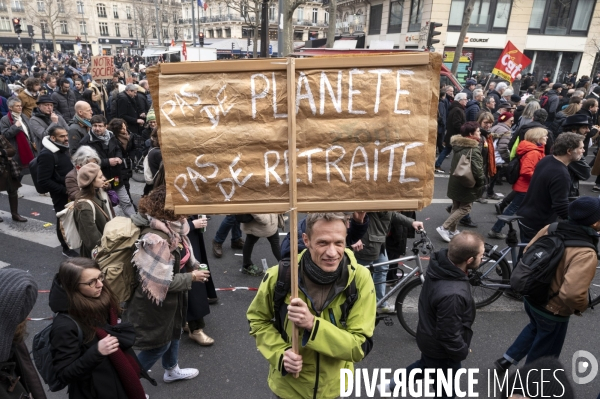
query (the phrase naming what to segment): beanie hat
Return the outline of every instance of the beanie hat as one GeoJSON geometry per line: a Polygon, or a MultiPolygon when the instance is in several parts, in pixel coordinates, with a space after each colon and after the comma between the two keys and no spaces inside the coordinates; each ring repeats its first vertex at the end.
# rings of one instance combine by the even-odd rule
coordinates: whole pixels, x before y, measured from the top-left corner
{"type": "Polygon", "coordinates": [[[3,321],[0,324],[0,363],[8,360],[14,335],[18,324],[25,320],[33,308],[37,298],[38,292],[38,287],[32,275],[22,270],[11,268],[0,269],[0,293],[0,319],[3,321]]]}
{"type": "Polygon", "coordinates": [[[101,169],[99,165],[95,163],[88,163],[79,169],[77,173],[77,180],[79,188],[83,188],[88,186],[95,180],[99,173],[100,173],[101,169]]]}
{"type": "Polygon", "coordinates": [[[467,79],[465,84],[466,86],[475,85],[477,84],[476,80],[472,79],[467,79]]]}
{"type": "Polygon", "coordinates": [[[521,97],[519,95],[515,94],[513,94],[512,96],[511,94],[510,100],[511,102],[516,103],[520,103],[521,101],[521,97]]]}
{"type": "Polygon", "coordinates": [[[146,119],[147,123],[149,121],[156,121],[156,118],[155,113],[153,109],[150,109],[147,114],[146,119]]]}
{"type": "Polygon", "coordinates": [[[514,116],[512,113],[508,112],[505,112],[501,114],[498,120],[500,122],[504,122],[510,119],[510,118],[514,118],[514,116]]]}
{"type": "Polygon", "coordinates": [[[581,196],[570,204],[568,210],[569,219],[578,224],[584,226],[590,226],[600,220],[600,198],[588,196],[581,196]]]}

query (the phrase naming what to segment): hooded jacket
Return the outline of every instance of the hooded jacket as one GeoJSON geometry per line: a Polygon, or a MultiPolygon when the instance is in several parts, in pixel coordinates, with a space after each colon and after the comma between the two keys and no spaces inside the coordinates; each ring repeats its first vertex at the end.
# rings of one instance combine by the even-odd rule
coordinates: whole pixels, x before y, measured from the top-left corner
{"type": "MultiPolygon", "coordinates": [[[[123,387],[116,370],[108,357],[102,355],[98,350],[98,338],[95,334],[90,342],[85,341],[85,331],[82,345],[79,344],[77,325],[70,318],[61,315],[69,311],[69,299],[59,280],[57,274],[53,281],[49,297],[49,305],[52,311],[59,314],[54,318],[50,335],[51,349],[53,363],[58,379],[68,384],[68,394],[70,399],[127,399],[127,395],[123,387]]],[[[149,378],[145,370],[142,370],[142,376],[156,385],[155,381],[149,378]]],[[[125,350],[136,358],[134,351],[130,348],[125,350]]]]}
{"type": "Polygon", "coordinates": [[[491,128],[490,132],[494,140],[494,145],[496,153],[495,155],[496,163],[498,164],[502,164],[510,162],[510,151],[509,144],[511,137],[511,132],[510,128],[507,124],[500,122],[491,128]]]}
{"type": "Polygon", "coordinates": [[[418,310],[419,320],[417,331],[417,343],[420,350],[425,356],[438,359],[451,359],[455,361],[462,361],[467,358],[470,344],[473,333],[471,327],[475,319],[476,311],[467,274],[448,259],[448,250],[444,249],[432,254],[419,298],[418,310]]]}
{"type": "MultiPolygon", "coordinates": [[[[598,261],[597,251],[587,247],[566,247],[562,258],[558,266],[550,287],[550,295],[557,294],[542,308],[551,314],[564,317],[585,312],[588,307],[588,290],[596,272],[598,261]]],[[[575,224],[567,221],[559,222],[556,232],[564,235],[570,239],[582,239],[590,242],[597,247],[599,235],[590,228],[575,224]]],[[[547,234],[549,226],[544,226],[526,247],[525,252],[537,240],[542,236],[547,234]]]]}
{"type": "Polygon", "coordinates": [[[69,154],[68,147],[59,145],[52,141],[47,136],[42,139],[43,148],[38,157],[38,183],[41,188],[48,190],[52,197],[67,197],[65,177],[73,167],[69,154]]]}
{"type": "Polygon", "coordinates": [[[480,197],[482,188],[485,184],[485,178],[483,168],[483,159],[479,145],[479,141],[470,138],[459,136],[454,136],[451,141],[453,148],[453,156],[451,164],[451,168],[447,191],[448,198],[456,201],[468,203],[473,202],[480,197]],[[475,181],[475,186],[471,188],[464,187],[460,182],[453,174],[462,155],[468,156],[471,152],[471,168],[475,181]]]}
{"type": "Polygon", "coordinates": [[[513,191],[523,193],[527,192],[530,182],[537,164],[544,156],[544,146],[539,146],[529,141],[523,141],[519,143],[517,150],[517,154],[520,158],[520,164],[519,177],[513,186],[513,191]]]}
{"type": "Polygon", "coordinates": [[[42,143],[42,139],[48,135],[48,130],[52,127],[59,126],[68,131],[68,125],[62,116],[58,115],[58,122],[54,123],[51,121],[50,116],[43,113],[36,107],[34,109],[31,117],[29,123],[35,144],[38,151],[41,151],[43,147],[42,143]]]}
{"type": "Polygon", "coordinates": [[[22,113],[29,118],[31,118],[32,112],[36,106],[37,99],[39,95],[33,96],[28,90],[24,90],[19,93],[18,97],[22,103],[22,113]]]}
{"type": "MultiPolygon", "coordinates": [[[[283,355],[286,350],[291,348],[291,337],[294,324],[285,317],[284,324],[289,340],[284,340],[273,324],[274,312],[273,296],[278,277],[278,265],[267,270],[258,291],[247,312],[247,317],[250,324],[250,334],[255,338],[258,349],[269,362],[268,384],[271,390],[280,398],[324,399],[337,398],[340,394],[340,368],[353,370],[355,362],[361,361],[370,351],[373,345],[372,338],[375,326],[376,300],[374,286],[369,270],[357,263],[351,250],[345,249],[345,255],[349,260],[347,269],[348,273],[347,281],[337,280],[333,297],[327,300],[320,315],[315,312],[307,295],[302,279],[300,279],[298,296],[307,303],[310,311],[315,317],[312,331],[299,330],[300,354],[303,358],[302,371],[297,379],[287,373],[283,365],[283,355]],[[340,306],[346,299],[345,290],[354,279],[358,297],[349,313],[345,326],[339,322],[341,314],[340,306]]],[[[290,293],[285,298],[285,305],[290,304],[290,293]]],[[[297,259],[301,259],[303,252],[297,259]]]]}

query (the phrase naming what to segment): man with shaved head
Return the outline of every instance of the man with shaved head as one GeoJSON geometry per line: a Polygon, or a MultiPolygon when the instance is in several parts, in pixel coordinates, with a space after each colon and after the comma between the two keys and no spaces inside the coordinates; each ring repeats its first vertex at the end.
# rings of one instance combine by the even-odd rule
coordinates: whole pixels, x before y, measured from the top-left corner
{"type": "Polygon", "coordinates": [[[72,156],[80,146],[80,142],[83,137],[88,134],[91,128],[91,119],[93,114],[91,106],[86,101],[78,101],[75,105],[75,115],[68,129],[69,136],[68,140],[69,144],[69,151],[72,156]]]}

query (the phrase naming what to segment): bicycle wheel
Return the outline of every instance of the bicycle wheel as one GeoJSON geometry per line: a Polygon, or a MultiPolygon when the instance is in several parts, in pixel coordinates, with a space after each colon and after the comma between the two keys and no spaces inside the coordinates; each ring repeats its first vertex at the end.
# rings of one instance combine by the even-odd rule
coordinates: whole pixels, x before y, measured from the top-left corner
{"type": "Polygon", "coordinates": [[[590,285],[589,291],[590,295],[590,302],[589,306],[595,306],[599,304],[600,302],[600,263],[599,263],[596,268],[596,272],[594,277],[590,285]]]}
{"type": "Polygon", "coordinates": [[[420,297],[422,286],[421,278],[416,278],[409,282],[401,289],[396,298],[395,307],[399,321],[402,326],[408,333],[414,337],[416,337],[417,326],[419,321],[418,308],[419,297],[420,297]]]}
{"type": "Polygon", "coordinates": [[[477,309],[489,305],[499,298],[504,292],[502,289],[482,286],[486,283],[493,284],[509,284],[510,280],[510,268],[506,259],[502,259],[498,264],[497,262],[501,255],[497,251],[488,256],[491,247],[486,243],[486,252],[478,269],[470,271],[469,275],[469,279],[471,286],[471,292],[477,309]]]}

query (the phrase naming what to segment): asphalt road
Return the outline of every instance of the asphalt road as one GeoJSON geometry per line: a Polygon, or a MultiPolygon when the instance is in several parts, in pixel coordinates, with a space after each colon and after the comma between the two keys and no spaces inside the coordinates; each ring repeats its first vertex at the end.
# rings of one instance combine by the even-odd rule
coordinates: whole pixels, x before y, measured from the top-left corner
{"type": "MultiPolygon", "coordinates": [[[[206,332],[217,341],[210,347],[200,347],[184,336],[180,349],[180,367],[197,367],[201,373],[196,379],[166,384],[162,380],[160,364],[154,366],[150,374],[160,382],[156,388],[144,383],[151,398],[182,398],[199,397],[220,399],[244,397],[251,398],[269,398],[270,392],[266,382],[268,366],[266,361],[257,350],[253,338],[249,336],[245,312],[255,293],[244,288],[233,291],[219,291],[219,304],[211,306],[211,314],[206,317],[206,332]]],[[[41,291],[31,317],[46,318],[52,315],[48,305],[48,289],[63,257],[54,234],[54,226],[44,227],[46,222],[55,223],[50,199],[33,193],[30,186],[25,186],[26,198],[20,200],[20,213],[32,221],[18,225],[7,219],[8,203],[6,194],[0,194],[0,214],[6,221],[0,225],[0,267],[10,266],[30,271],[35,277],[41,291]]],[[[488,394],[487,370],[496,358],[500,357],[526,324],[528,319],[519,303],[502,298],[493,305],[479,311],[476,318],[470,355],[462,365],[479,369],[477,390],[481,398],[494,397],[488,394]]],[[[371,371],[376,368],[389,368],[394,369],[406,367],[420,356],[415,340],[397,322],[392,326],[378,325],[374,338],[374,349],[364,361],[355,366],[371,371]]],[[[246,287],[258,287],[261,279],[241,274],[241,250],[231,250],[229,240],[224,244],[224,257],[216,260],[210,249],[212,239],[223,217],[213,215],[204,238],[209,254],[209,262],[217,288],[246,287]]],[[[571,375],[573,353],[584,349],[600,359],[600,316],[597,309],[588,311],[581,317],[572,317],[561,358],[567,373],[571,375]]],[[[438,250],[445,245],[434,230],[448,215],[444,209],[450,201],[446,198],[447,176],[435,176],[434,203],[418,214],[418,219],[423,221],[438,250]]],[[[492,202],[484,205],[475,202],[472,213],[473,219],[480,225],[476,230],[483,234],[489,231],[496,218],[492,202]]],[[[573,384],[579,399],[596,398],[600,389],[600,376],[587,385],[573,384]]],[[[262,239],[255,246],[253,260],[260,265],[263,258],[271,265],[276,263],[266,239],[262,239]]],[[[50,321],[30,321],[28,343],[50,321]]],[[[592,181],[582,184],[582,195],[591,195],[592,181]]],[[[66,390],[58,393],[48,393],[49,398],[66,398],[66,390]]],[[[135,200],[139,199],[141,184],[134,183],[135,200]]],[[[507,195],[511,187],[505,184],[496,190],[507,195]]],[[[23,183],[31,183],[28,176],[23,183]]],[[[368,397],[363,389],[361,397],[368,397]]],[[[449,158],[443,165],[448,168],[449,158]]]]}

